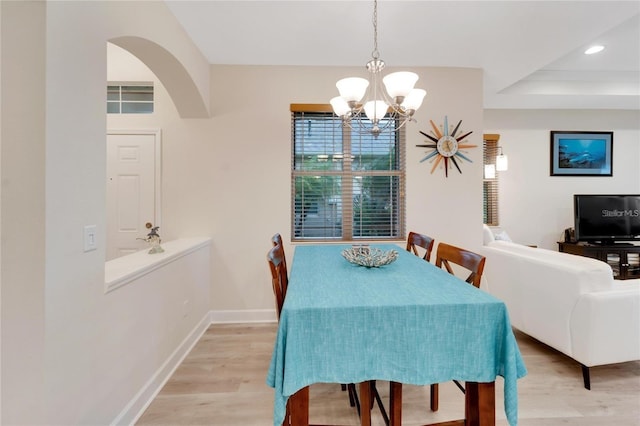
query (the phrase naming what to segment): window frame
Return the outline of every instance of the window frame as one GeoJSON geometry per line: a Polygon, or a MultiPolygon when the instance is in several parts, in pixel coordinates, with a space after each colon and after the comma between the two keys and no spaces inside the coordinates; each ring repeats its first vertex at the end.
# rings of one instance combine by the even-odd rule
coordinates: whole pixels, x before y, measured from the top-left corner
{"type": "MultiPolygon", "coordinates": [[[[405,239],[406,207],[405,187],[406,183],[406,132],[404,127],[394,131],[396,139],[394,143],[395,152],[394,156],[397,169],[383,170],[353,170],[352,147],[352,134],[358,130],[353,130],[347,125],[341,124],[341,136],[343,161],[341,170],[296,170],[296,133],[295,124],[299,114],[311,114],[316,113],[325,114],[340,124],[341,119],[334,114],[330,104],[290,104],[291,116],[291,206],[290,210],[291,236],[292,242],[345,242],[362,243],[372,241],[400,241],[405,239]],[[296,214],[300,212],[296,210],[296,178],[304,176],[335,176],[341,178],[341,236],[335,237],[323,237],[298,236],[296,226],[296,214]],[[390,236],[354,236],[353,218],[356,214],[353,185],[353,181],[357,176],[368,177],[387,176],[391,178],[390,184],[397,191],[390,191],[396,211],[391,213],[390,236]]],[[[369,231],[376,229],[370,228],[369,231]]]]}

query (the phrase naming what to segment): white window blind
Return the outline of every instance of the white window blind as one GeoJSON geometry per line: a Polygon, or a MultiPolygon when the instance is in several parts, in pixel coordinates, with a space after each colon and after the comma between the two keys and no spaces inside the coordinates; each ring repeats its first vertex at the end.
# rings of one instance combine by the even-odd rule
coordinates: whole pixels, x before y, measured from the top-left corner
{"type": "Polygon", "coordinates": [[[405,177],[404,130],[384,132],[377,137],[343,126],[341,120],[332,113],[329,105],[292,105],[292,237],[294,241],[371,240],[404,239],[404,215],[405,211],[404,192],[405,177]]]}

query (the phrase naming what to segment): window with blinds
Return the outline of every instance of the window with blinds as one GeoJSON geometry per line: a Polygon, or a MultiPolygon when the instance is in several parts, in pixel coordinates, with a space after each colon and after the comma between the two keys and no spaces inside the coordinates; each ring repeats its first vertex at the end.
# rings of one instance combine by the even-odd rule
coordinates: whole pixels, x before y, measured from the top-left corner
{"type": "Polygon", "coordinates": [[[363,131],[343,126],[341,120],[332,113],[330,105],[292,105],[292,237],[294,241],[377,240],[404,238],[404,189],[405,179],[404,130],[384,132],[376,137],[363,131]]]}
{"type": "Polygon", "coordinates": [[[117,85],[115,84],[107,86],[107,114],[151,114],[154,110],[154,88],[152,84],[145,83],[145,84],[126,84],[117,85]]]}
{"type": "Polygon", "coordinates": [[[483,161],[485,173],[483,181],[483,223],[492,226],[499,226],[498,203],[498,194],[499,172],[495,171],[496,156],[498,155],[498,147],[499,135],[495,134],[485,134],[483,140],[483,161]],[[493,176],[487,173],[487,166],[493,166],[493,176]]]}

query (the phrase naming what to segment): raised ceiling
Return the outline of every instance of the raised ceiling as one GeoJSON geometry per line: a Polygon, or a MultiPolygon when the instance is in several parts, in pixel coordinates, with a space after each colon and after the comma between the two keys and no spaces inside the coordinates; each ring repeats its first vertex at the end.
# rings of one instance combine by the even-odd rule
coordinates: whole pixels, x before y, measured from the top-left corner
{"type": "MultiPolygon", "coordinates": [[[[390,68],[419,66],[432,67],[470,67],[484,69],[484,108],[607,109],[640,109],[640,1],[425,1],[379,0],[378,8],[379,52],[390,68]],[[592,44],[603,44],[606,50],[598,54],[587,56],[582,52],[592,44]]],[[[373,46],[372,1],[241,1],[203,1],[165,0],[170,9],[211,64],[354,66],[363,66],[370,59],[373,46]]]]}

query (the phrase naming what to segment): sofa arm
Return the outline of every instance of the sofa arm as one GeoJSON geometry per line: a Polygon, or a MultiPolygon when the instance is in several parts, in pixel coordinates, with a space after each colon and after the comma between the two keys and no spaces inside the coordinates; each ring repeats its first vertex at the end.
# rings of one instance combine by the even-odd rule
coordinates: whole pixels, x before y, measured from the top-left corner
{"type": "Polygon", "coordinates": [[[581,296],[596,291],[608,291],[612,288],[613,280],[611,269],[606,263],[592,259],[497,241],[482,247],[482,254],[488,257],[485,266],[486,284],[485,288],[488,292],[505,301],[514,327],[573,358],[570,323],[572,312],[581,296]]]}
{"type": "Polygon", "coordinates": [[[629,361],[640,360],[640,281],[631,283],[624,283],[616,284],[620,289],[610,291],[585,294],[581,296],[573,311],[571,319],[571,334],[573,358],[588,367],[629,361]]]}

